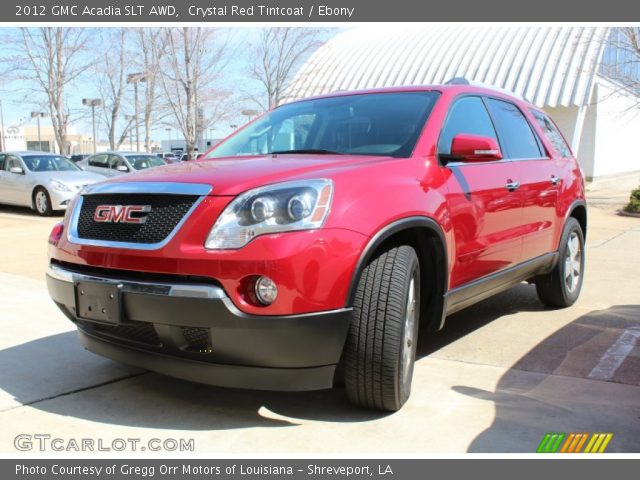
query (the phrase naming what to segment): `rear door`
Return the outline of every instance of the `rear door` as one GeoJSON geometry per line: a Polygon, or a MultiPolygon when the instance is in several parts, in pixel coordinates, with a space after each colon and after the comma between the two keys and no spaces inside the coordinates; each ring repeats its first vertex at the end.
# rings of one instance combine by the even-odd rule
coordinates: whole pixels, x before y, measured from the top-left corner
{"type": "MultiPolygon", "coordinates": [[[[501,160],[472,163],[449,161],[445,168],[452,172],[447,181],[448,201],[455,242],[455,259],[452,267],[450,284],[453,288],[513,266],[520,259],[522,242],[517,229],[521,221],[521,196],[518,189],[513,190],[509,187],[515,180],[515,172],[512,162],[501,160]]],[[[455,135],[462,133],[480,135],[499,140],[482,98],[478,96],[465,96],[455,100],[447,116],[438,144],[438,155],[445,159],[451,150],[451,142],[455,135]]]]}
{"type": "Polygon", "coordinates": [[[514,176],[519,183],[523,201],[522,218],[520,233],[523,239],[522,261],[527,261],[553,251],[552,244],[556,222],[556,206],[558,199],[559,170],[556,161],[548,154],[542,142],[520,108],[514,103],[500,99],[488,98],[487,104],[503,148],[503,153],[512,163],[515,170],[514,176]]]}

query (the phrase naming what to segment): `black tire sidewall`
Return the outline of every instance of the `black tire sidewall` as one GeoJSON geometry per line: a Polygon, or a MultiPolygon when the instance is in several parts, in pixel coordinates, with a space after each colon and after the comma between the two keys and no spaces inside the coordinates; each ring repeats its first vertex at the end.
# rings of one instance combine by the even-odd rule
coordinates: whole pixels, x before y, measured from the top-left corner
{"type": "Polygon", "coordinates": [[[580,294],[584,277],[585,257],[585,253],[584,236],[580,225],[578,221],[571,217],[567,222],[563,233],[561,247],[559,251],[560,257],[558,261],[558,278],[564,299],[567,305],[573,304],[578,298],[580,294]],[[579,282],[576,289],[571,293],[567,288],[565,278],[565,257],[568,246],[568,240],[573,232],[577,233],[579,239],[581,252],[580,259],[580,271],[579,282]]]}
{"type": "Polygon", "coordinates": [[[408,297],[411,280],[415,278],[415,293],[417,317],[413,326],[414,330],[413,334],[414,342],[412,346],[411,359],[409,368],[409,372],[405,379],[404,373],[402,369],[402,362],[405,345],[405,325],[403,324],[401,335],[401,344],[399,349],[398,368],[398,385],[399,405],[404,404],[410,395],[414,370],[419,328],[421,307],[420,297],[421,287],[421,278],[419,264],[417,256],[414,256],[407,273],[404,289],[404,298],[403,319],[406,314],[408,297]]]}

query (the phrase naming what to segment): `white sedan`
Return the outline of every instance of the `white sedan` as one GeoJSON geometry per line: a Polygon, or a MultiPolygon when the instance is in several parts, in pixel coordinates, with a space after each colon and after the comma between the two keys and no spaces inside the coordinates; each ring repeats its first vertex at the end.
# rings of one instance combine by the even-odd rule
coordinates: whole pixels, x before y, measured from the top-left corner
{"type": "Polygon", "coordinates": [[[26,206],[36,210],[41,216],[49,215],[55,210],[65,210],[73,197],[85,186],[99,181],[106,180],[104,176],[84,171],[67,158],[60,155],[46,152],[28,152],[6,152],[0,153],[0,203],[21,206],[26,206]]]}

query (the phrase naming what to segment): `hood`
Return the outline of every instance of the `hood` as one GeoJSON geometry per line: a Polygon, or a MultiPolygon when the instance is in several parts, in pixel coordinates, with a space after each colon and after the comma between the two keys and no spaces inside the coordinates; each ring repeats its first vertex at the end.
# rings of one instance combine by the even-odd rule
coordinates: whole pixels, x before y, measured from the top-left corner
{"type": "Polygon", "coordinates": [[[212,195],[236,195],[256,187],[291,180],[306,178],[329,178],[335,170],[354,167],[364,164],[388,160],[390,157],[370,156],[335,155],[290,155],[270,155],[247,157],[235,157],[183,162],[131,173],[123,177],[107,181],[107,183],[136,182],[166,182],[206,184],[213,186],[212,195]]]}
{"type": "Polygon", "coordinates": [[[48,181],[49,179],[53,179],[73,187],[80,187],[105,180],[105,177],[101,175],[84,171],[48,171],[46,172],[34,172],[35,176],[43,181],[48,181]]]}

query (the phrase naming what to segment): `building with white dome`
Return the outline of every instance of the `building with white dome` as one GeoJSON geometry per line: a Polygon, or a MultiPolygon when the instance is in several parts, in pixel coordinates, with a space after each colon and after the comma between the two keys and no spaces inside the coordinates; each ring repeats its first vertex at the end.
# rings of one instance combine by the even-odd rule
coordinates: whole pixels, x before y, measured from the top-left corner
{"type": "Polygon", "coordinates": [[[387,27],[378,25],[348,30],[335,36],[318,49],[298,71],[287,93],[286,101],[342,90],[354,90],[386,86],[440,84],[457,76],[515,93],[548,112],[557,122],[579,160],[588,179],[640,170],[640,92],[625,87],[606,74],[614,69],[626,68],[631,77],[640,79],[640,64],[624,61],[625,50],[619,47],[619,33],[615,28],[595,27],[460,25],[426,25],[420,26],[387,27]]]}

